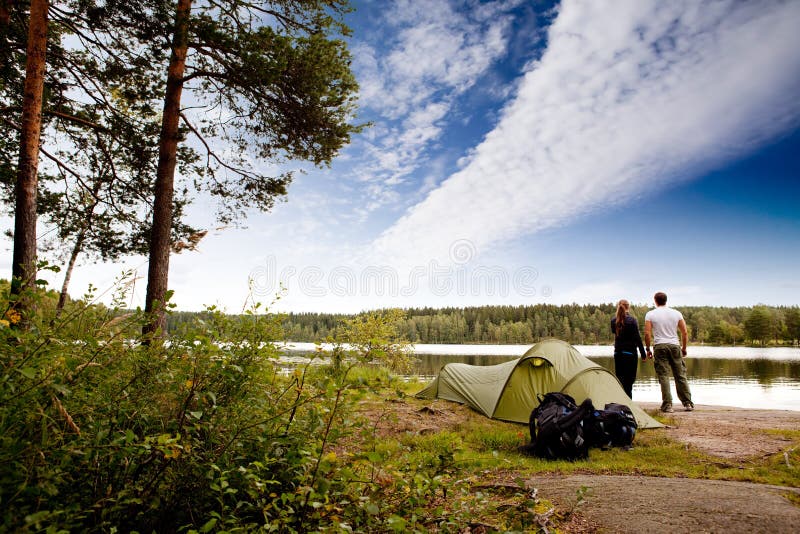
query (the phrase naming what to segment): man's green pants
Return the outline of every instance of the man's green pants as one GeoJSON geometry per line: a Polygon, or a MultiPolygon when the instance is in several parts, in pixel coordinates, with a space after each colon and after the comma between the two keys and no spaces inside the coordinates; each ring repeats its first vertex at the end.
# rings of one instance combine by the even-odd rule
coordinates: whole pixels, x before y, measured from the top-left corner
{"type": "Polygon", "coordinates": [[[654,365],[658,380],[660,384],[662,396],[662,405],[672,404],[672,399],[669,376],[670,368],[675,380],[677,393],[679,400],[685,405],[692,402],[690,390],[686,374],[686,366],[682,355],[680,346],[669,344],[658,344],[654,346],[654,365]]]}

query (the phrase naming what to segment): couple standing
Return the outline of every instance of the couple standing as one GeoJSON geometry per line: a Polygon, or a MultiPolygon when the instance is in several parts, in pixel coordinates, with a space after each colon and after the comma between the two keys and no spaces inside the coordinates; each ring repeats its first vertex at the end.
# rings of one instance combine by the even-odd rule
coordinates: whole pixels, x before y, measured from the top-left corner
{"type": "Polygon", "coordinates": [[[684,359],[687,354],[688,331],[682,313],[667,306],[667,294],[658,291],[654,297],[656,308],[647,312],[645,319],[645,335],[646,353],[643,345],[636,319],[628,313],[630,306],[628,300],[619,300],[615,317],[611,321],[611,328],[615,335],[615,372],[628,396],[632,398],[632,387],[636,377],[638,364],[636,353],[637,348],[643,360],[653,359],[662,395],[661,412],[673,412],[669,376],[670,368],[675,379],[678,396],[687,411],[692,411],[694,407],[687,379],[684,359]],[[652,340],[654,344],[654,353],[649,346],[652,340]]]}

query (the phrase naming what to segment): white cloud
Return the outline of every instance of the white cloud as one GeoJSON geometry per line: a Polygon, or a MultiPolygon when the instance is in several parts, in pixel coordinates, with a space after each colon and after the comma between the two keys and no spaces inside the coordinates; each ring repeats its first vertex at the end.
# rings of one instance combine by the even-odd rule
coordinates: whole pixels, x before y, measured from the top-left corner
{"type": "Polygon", "coordinates": [[[369,133],[366,155],[356,174],[361,181],[379,182],[379,186],[366,189],[368,211],[377,209],[396,197],[387,192],[402,183],[426,160],[426,150],[439,139],[455,98],[474,85],[496,60],[506,52],[508,30],[511,19],[504,13],[518,2],[494,2],[472,9],[455,9],[455,3],[439,1],[400,0],[390,5],[383,22],[393,30],[381,34],[386,42],[368,44],[360,43],[354,46],[354,68],[361,86],[360,103],[369,115],[376,115],[393,126],[369,133]]]}
{"type": "Polygon", "coordinates": [[[515,99],[506,106],[496,128],[472,151],[465,165],[385,232],[372,247],[390,261],[413,264],[433,259],[446,261],[450,244],[457,239],[470,239],[480,251],[494,243],[560,224],[605,205],[619,203],[704,171],[747,152],[798,123],[800,111],[800,2],[667,2],[632,0],[608,5],[597,2],[564,1],[549,31],[549,48],[521,79],[515,99]]]}
{"type": "Polygon", "coordinates": [[[507,29],[511,18],[499,15],[491,20],[475,20],[468,10],[456,11],[450,3],[434,0],[426,2],[417,0],[413,2],[404,1],[396,2],[386,18],[386,23],[397,28],[396,36],[389,49],[378,58],[378,53],[366,45],[359,46],[355,55],[356,71],[365,79],[370,90],[361,95],[362,102],[390,118],[399,118],[433,98],[446,101],[472,86],[480,75],[505,51],[507,29]],[[435,96],[444,90],[444,96],[435,96]]]}

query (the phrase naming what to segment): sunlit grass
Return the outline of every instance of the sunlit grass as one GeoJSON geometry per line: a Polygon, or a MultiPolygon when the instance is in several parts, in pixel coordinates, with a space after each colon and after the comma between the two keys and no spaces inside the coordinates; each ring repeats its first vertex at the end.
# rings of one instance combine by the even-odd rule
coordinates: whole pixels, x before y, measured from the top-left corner
{"type": "Polygon", "coordinates": [[[767,429],[762,431],[769,435],[777,436],[787,441],[800,442],[800,429],[767,429]]]}
{"type": "MultiPolygon", "coordinates": [[[[646,429],[638,431],[632,449],[611,448],[607,450],[591,448],[588,460],[568,461],[551,461],[523,455],[517,449],[529,439],[527,426],[491,420],[475,412],[465,410],[458,413],[464,416],[453,427],[422,436],[404,436],[401,441],[405,453],[414,461],[419,461],[418,454],[453,455],[453,461],[462,469],[473,471],[512,467],[523,476],[543,474],[587,474],[632,475],[742,481],[796,487],[800,486],[800,430],[770,430],[769,433],[779,435],[787,439],[788,460],[780,453],[764,458],[731,459],[712,456],[688,445],[671,439],[663,429],[646,429]]],[[[663,424],[675,424],[671,416],[657,416],[663,424]]],[[[418,403],[421,408],[427,402],[409,398],[407,402],[418,403]]]]}

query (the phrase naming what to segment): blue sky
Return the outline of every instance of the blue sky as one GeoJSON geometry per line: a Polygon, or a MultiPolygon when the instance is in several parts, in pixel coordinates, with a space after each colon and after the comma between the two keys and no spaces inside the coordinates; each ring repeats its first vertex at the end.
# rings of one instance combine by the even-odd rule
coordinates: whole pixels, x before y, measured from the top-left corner
{"type": "MultiPolygon", "coordinates": [[[[302,311],[353,311],[386,306],[429,306],[630,301],[648,304],[654,291],[666,290],[673,305],[800,305],[800,209],[800,2],[762,1],[564,1],[556,4],[531,1],[357,0],[351,16],[353,67],[361,85],[359,118],[372,123],[327,170],[309,168],[293,182],[287,199],[268,214],[252,213],[245,228],[215,230],[207,202],[198,198],[191,222],[213,229],[196,251],[173,256],[170,280],[178,307],[189,310],[216,303],[233,312],[240,310],[251,287],[257,299],[268,303],[280,292],[274,309],[302,311]]],[[[80,293],[89,281],[104,289],[126,266],[146,277],[145,258],[133,258],[121,265],[83,265],[74,275],[73,293],[80,293]]],[[[145,293],[142,279],[130,299],[138,305],[145,293]]]]}

